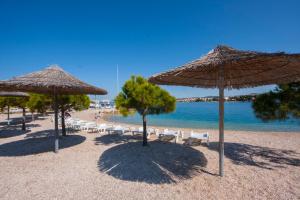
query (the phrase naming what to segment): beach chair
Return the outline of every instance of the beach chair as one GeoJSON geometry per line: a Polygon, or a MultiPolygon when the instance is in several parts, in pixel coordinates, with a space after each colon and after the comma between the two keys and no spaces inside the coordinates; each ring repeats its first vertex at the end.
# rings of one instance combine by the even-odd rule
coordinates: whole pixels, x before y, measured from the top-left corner
{"type": "Polygon", "coordinates": [[[158,136],[159,134],[159,139],[160,139],[165,136],[174,136],[175,140],[174,140],[176,144],[179,140],[179,138],[182,134],[181,131],[177,130],[177,131],[174,130],[164,129],[163,132],[159,133],[158,136]]]}
{"type": "MultiPolygon", "coordinates": [[[[143,134],[143,127],[136,128],[134,127],[130,130],[134,136],[134,134],[143,134]]],[[[155,130],[152,128],[147,128],[147,137],[149,140],[151,133],[155,133],[155,130]]]]}
{"type": "Polygon", "coordinates": [[[69,131],[72,127],[72,123],[73,125],[74,119],[72,118],[67,118],[65,121],[66,127],[69,131]]]}
{"type": "Polygon", "coordinates": [[[65,123],[67,124],[68,122],[70,124],[74,121],[76,120],[71,117],[69,117],[65,119],[65,123]]]}
{"type": "Polygon", "coordinates": [[[68,118],[65,120],[66,126],[69,132],[70,131],[80,130],[80,124],[82,121],[76,118],[70,118],[72,117],[68,118]]]}
{"type": "Polygon", "coordinates": [[[113,129],[113,125],[107,124],[103,123],[105,124],[101,124],[97,126],[97,132],[104,133],[108,131],[113,129]]]}
{"type": "Polygon", "coordinates": [[[7,125],[10,125],[13,120],[11,119],[7,120],[9,119],[4,120],[5,123],[7,123],[7,125]]]}
{"type": "Polygon", "coordinates": [[[94,122],[89,122],[85,123],[82,127],[82,129],[88,132],[92,132],[97,130],[97,124],[94,122]]]}
{"type": "Polygon", "coordinates": [[[155,129],[150,127],[150,128],[147,129],[147,137],[150,138],[151,134],[156,134],[156,130],[155,129]]]}
{"type": "Polygon", "coordinates": [[[73,127],[75,130],[83,130],[84,127],[87,122],[88,121],[78,120],[74,122],[73,127]]]}
{"type": "Polygon", "coordinates": [[[204,140],[206,140],[207,146],[209,146],[209,134],[208,132],[200,133],[195,132],[191,131],[191,132],[188,142],[189,140],[189,145],[192,145],[192,140],[195,139],[201,140],[201,142],[204,140]]]}
{"type": "Polygon", "coordinates": [[[139,128],[133,127],[132,126],[131,131],[133,135],[136,134],[143,134],[143,127],[137,127],[139,128]]]}
{"type": "Polygon", "coordinates": [[[70,129],[75,130],[77,130],[75,126],[79,123],[80,120],[78,119],[73,119],[69,121],[68,120],[68,125],[70,129]]]}
{"type": "Polygon", "coordinates": [[[112,129],[107,129],[107,132],[110,133],[117,133],[121,135],[122,135],[127,132],[130,132],[130,129],[128,127],[124,127],[120,125],[117,125],[117,126],[110,128],[112,129]]]}

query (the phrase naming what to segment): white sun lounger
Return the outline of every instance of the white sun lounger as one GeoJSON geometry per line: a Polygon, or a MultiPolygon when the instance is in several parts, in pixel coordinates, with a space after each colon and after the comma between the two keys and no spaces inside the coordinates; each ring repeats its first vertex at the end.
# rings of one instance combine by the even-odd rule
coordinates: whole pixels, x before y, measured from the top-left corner
{"type": "Polygon", "coordinates": [[[101,124],[97,126],[97,131],[101,133],[105,133],[106,131],[114,129],[113,128],[113,126],[109,124],[101,124]]]}
{"type": "Polygon", "coordinates": [[[174,136],[175,138],[175,143],[178,141],[180,136],[182,136],[182,135],[181,131],[177,130],[177,131],[174,130],[164,129],[163,132],[159,133],[159,137],[168,136],[174,136]]]}
{"type": "Polygon", "coordinates": [[[84,130],[88,132],[92,132],[96,130],[97,130],[97,124],[94,122],[88,122],[86,123],[81,127],[83,131],[84,130]]]}
{"type": "Polygon", "coordinates": [[[65,120],[66,124],[67,127],[75,130],[84,130],[90,132],[88,131],[93,131],[95,130],[97,126],[95,122],[90,122],[82,120],[70,118],[69,118],[65,120]]]}
{"type": "MultiPolygon", "coordinates": [[[[131,131],[133,135],[136,134],[143,134],[143,127],[139,127],[139,128],[132,127],[131,130],[131,131]]],[[[147,138],[150,138],[151,133],[155,133],[155,129],[151,128],[147,128],[147,138]]]]}
{"type": "Polygon", "coordinates": [[[143,127],[137,127],[139,128],[135,127],[131,127],[131,131],[133,135],[136,134],[142,134],[143,132],[143,127]]]}
{"type": "Polygon", "coordinates": [[[75,119],[71,118],[67,118],[65,121],[66,127],[68,128],[72,128],[73,124],[75,123],[75,119]]]}
{"type": "Polygon", "coordinates": [[[118,125],[117,126],[110,128],[107,129],[107,132],[110,133],[118,133],[122,135],[123,134],[127,132],[130,132],[130,129],[127,127],[125,127],[118,125]]]}
{"type": "Polygon", "coordinates": [[[206,140],[207,145],[209,146],[209,134],[208,132],[200,133],[195,132],[191,131],[191,134],[189,138],[189,142],[190,146],[192,144],[192,140],[194,139],[198,139],[202,141],[205,140],[206,140]]]}
{"type": "Polygon", "coordinates": [[[75,123],[72,124],[72,128],[76,130],[83,130],[84,125],[88,122],[86,121],[81,120],[77,120],[73,122],[75,123]]]}
{"type": "Polygon", "coordinates": [[[77,119],[69,117],[70,118],[68,118],[65,120],[66,124],[72,124],[77,121],[79,121],[79,119],[77,119]]]}

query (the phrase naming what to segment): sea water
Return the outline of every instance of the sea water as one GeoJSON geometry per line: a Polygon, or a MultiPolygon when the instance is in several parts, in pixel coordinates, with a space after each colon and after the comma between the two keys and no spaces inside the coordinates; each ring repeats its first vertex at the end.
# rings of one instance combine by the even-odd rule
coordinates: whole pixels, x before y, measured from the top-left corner
{"type": "MultiPolygon", "coordinates": [[[[147,121],[149,125],[185,128],[214,129],[218,129],[218,102],[192,102],[188,103],[184,102],[177,102],[175,111],[169,114],[151,115],[147,115],[147,121]]],[[[225,113],[224,115],[225,129],[230,130],[260,131],[275,131],[300,132],[300,120],[294,119],[290,119],[283,121],[277,121],[265,122],[256,117],[250,102],[225,102],[225,113]]],[[[136,114],[128,117],[123,117],[119,115],[115,115],[109,118],[110,121],[129,123],[140,125],[142,124],[142,120],[140,114],[136,114]]]]}

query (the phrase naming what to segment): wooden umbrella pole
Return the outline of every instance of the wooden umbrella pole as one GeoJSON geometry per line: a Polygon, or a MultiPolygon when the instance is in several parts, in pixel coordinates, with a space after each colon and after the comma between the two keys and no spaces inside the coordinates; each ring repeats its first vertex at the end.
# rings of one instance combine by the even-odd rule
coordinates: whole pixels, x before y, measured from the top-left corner
{"type": "Polygon", "coordinates": [[[55,118],[55,153],[58,153],[59,147],[59,140],[58,125],[58,109],[57,96],[56,91],[54,95],[54,99],[55,103],[54,101],[55,118]]]}
{"type": "Polygon", "coordinates": [[[224,174],[224,88],[222,87],[220,88],[219,89],[219,174],[222,178],[224,174]]]}
{"type": "Polygon", "coordinates": [[[223,68],[221,68],[219,76],[219,174],[222,178],[224,174],[224,73],[223,68]]]}

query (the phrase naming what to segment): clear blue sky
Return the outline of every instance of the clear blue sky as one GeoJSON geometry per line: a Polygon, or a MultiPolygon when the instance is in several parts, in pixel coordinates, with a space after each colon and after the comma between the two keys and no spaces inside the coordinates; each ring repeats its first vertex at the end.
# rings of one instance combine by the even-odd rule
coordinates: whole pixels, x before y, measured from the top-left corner
{"type": "MultiPolygon", "coordinates": [[[[148,76],[180,65],[204,55],[218,44],[224,44],[246,50],[300,52],[300,0],[270,1],[216,1],[212,0],[202,1],[177,0],[167,1],[90,1],[86,0],[78,1],[28,1],[0,0],[0,79],[6,79],[41,69],[50,64],[58,64],[66,70],[82,80],[108,90],[110,94],[105,98],[112,98],[116,93],[116,66],[119,65],[120,79],[120,85],[133,74],[148,76]]],[[[214,90],[180,87],[164,87],[174,95],[178,97],[216,95],[218,91],[214,90]]],[[[226,95],[245,94],[253,92],[263,92],[269,90],[272,86],[249,89],[226,91],[226,95]]]]}

